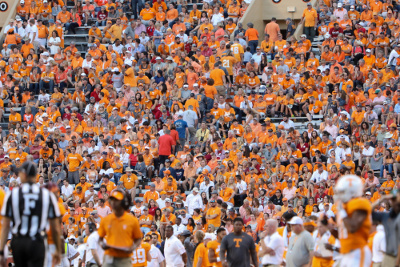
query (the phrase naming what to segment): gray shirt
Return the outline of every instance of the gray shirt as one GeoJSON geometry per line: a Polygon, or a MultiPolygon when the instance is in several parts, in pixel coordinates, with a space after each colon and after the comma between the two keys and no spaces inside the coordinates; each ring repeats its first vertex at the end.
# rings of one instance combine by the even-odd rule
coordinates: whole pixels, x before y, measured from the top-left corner
{"type": "Polygon", "coordinates": [[[189,98],[191,93],[191,91],[189,90],[184,90],[182,87],[181,92],[181,96],[182,100],[185,100],[189,98]]]}
{"type": "Polygon", "coordinates": [[[118,115],[114,116],[115,115],[112,115],[110,116],[108,121],[110,122],[113,121],[114,123],[114,125],[119,125],[122,118],[118,115]]]}
{"type": "Polygon", "coordinates": [[[152,64],[152,67],[153,75],[156,75],[158,70],[162,70],[164,68],[165,64],[166,63],[161,62],[159,63],[152,64]]]}
{"type": "Polygon", "coordinates": [[[314,248],[314,241],[312,235],[308,231],[304,230],[298,235],[295,235],[290,238],[286,258],[286,267],[299,267],[304,265],[308,263],[310,259],[310,252],[312,252],[314,248]]]}
{"type": "Polygon", "coordinates": [[[58,144],[61,149],[65,149],[68,145],[69,144],[68,140],[65,139],[64,141],[59,141],[59,143],[58,144]]]}
{"type": "Polygon", "coordinates": [[[274,149],[268,150],[270,149],[265,149],[264,154],[264,156],[267,162],[270,161],[272,161],[275,157],[277,155],[277,151],[274,149]]]}
{"type": "Polygon", "coordinates": [[[186,251],[187,257],[187,267],[192,267],[193,265],[193,261],[195,249],[195,245],[191,241],[190,237],[187,237],[184,241],[184,246],[186,251]]]}
{"type": "Polygon", "coordinates": [[[197,113],[192,110],[188,109],[190,110],[186,110],[183,114],[183,119],[188,125],[188,127],[193,127],[195,126],[195,122],[198,118],[197,113]]]}
{"type": "Polygon", "coordinates": [[[60,180],[63,181],[66,177],[66,173],[63,169],[62,171],[57,173],[55,172],[52,173],[52,182],[54,183],[58,183],[56,182],[60,180]]]}
{"type": "Polygon", "coordinates": [[[400,217],[398,213],[397,214],[392,210],[388,212],[372,212],[372,219],[380,222],[384,227],[385,234],[386,238],[386,254],[396,257],[398,254],[398,249],[400,237],[400,217]]]}
{"type": "Polygon", "coordinates": [[[127,37],[129,36],[133,38],[131,39],[135,39],[135,28],[129,27],[127,27],[124,32],[127,37]]]}
{"type": "Polygon", "coordinates": [[[124,74],[121,72],[118,74],[114,73],[112,77],[113,84],[115,88],[120,88],[122,87],[124,78],[124,74]]]}
{"type": "Polygon", "coordinates": [[[109,12],[108,15],[109,20],[110,19],[114,19],[119,18],[119,11],[114,11],[116,12],[111,13],[113,12],[109,12]]]}

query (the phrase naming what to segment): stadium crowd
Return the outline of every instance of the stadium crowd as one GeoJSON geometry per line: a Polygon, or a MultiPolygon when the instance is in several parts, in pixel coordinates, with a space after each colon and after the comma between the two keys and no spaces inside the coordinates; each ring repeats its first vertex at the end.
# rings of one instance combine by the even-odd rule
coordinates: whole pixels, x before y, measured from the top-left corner
{"type": "Polygon", "coordinates": [[[279,266],[285,262],[287,266],[332,266],[341,252],[370,246],[374,266],[399,266],[397,227],[388,232],[384,214],[390,214],[394,226],[399,210],[396,196],[400,181],[399,125],[400,121],[400,25],[400,0],[320,0],[313,6],[309,1],[300,21],[286,20],[286,27],[281,29],[275,18],[269,19],[264,31],[259,33],[251,22],[244,26],[240,21],[251,1],[245,0],[186,2],[182,1],[100,0],[89,1],[19,0],[15,18],[6,27],[0,65],[0,118],[8,123],[8,129],[1,129],[0,151],[1,187],[6,193],[20,184],[16,169],[26,161],[34,161],[38,167],[37,183],[44,186],[52,184],[64,214],[61,220],[63,235],[67,241],[65,256],[71,265],[101,266],[101,257],[83,257],[92,245],[86,240],[112,212],[109,198],[123,199],[117,192],[125,192],[129,212],[137,218],[144,237],[142,245],[132,255],[132,266],[185,266],[227,266],[224,255],[218,255],[221,242],[226,234],[237,232],[235,224],[241,224],[258,252],[259,263],[265,266],[279,266]],[[344,245],[338,233],[338,215],[342,209],[335,199],[335,186],[342,175],[360,176],[363,183],[362,199],[373,204],[373,219],[361,235],[353,235],[344,245]],[[87,51],[80,51],[73,40],[65,44],[64,35],[71,39],[81,29],[88,29],[87,51]],[[177,255],[172,257],[170,236],[176,236],[181,243],[177,255]],[[303,24],[304,32],[296,40],[294,33],[298,24],[303,24]],[[298,236],[304,246],[293,249],[298,236]],[[311,235],[303,236],[302,227],[311,235]]]}

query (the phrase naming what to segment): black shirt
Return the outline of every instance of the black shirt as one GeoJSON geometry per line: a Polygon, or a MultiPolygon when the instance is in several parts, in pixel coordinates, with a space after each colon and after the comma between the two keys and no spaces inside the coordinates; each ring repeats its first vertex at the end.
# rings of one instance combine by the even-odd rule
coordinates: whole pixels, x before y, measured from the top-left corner
{"type": "Polygon", "coordinates": [[[7,194],[4,200],[4,205],[2,209],[1,215],[10,218],[13,223],[11,230],[13,235],[26,236],[33,238],[40,236],[46,229],[48,219],[53,219],[61,216],[58,206],[57,200],[54,194],[36,184],[31,184],[25,183],[19,188],[15,188],[7,194]]]}
{"type": "Polygon", "coordinates": [[[350,29],[352,30],[344,30],[343,33],[345,37],[355,37],[354,32],[354,30],[350,29]]]}

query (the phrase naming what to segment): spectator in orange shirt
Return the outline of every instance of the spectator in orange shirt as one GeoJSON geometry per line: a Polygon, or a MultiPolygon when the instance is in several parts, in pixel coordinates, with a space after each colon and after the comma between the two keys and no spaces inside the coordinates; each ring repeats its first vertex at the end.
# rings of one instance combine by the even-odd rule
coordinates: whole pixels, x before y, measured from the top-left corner
{"type": "Polygon", "coordinates": [[[253,55],[256,51],[256,49],[258,45],[258,42],[259,34],[257,30],[253,28],[254,26],[254,24],[250,22],[250,23],[247,24],[248,28],[245,33],[246,40],[248,43],[248,47],[250,47],[250,51],[253,55]]]}

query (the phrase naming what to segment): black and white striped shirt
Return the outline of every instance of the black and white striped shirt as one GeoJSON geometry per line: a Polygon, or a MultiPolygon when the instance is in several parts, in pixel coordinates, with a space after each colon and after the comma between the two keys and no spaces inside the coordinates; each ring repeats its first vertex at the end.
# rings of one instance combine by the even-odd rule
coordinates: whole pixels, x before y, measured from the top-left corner
{"type": "Polygon", "coordinates": [[[15,235],[27,237],[28,236],[34,238],[41,235],[46,229],[48,219],[56,218],[61,216],[56,197],[50,191],[35,184],[24,183],[20,188],[15,188],[6,195],[3,206],[1,211],[1,215],[10,218],[13,223],[11,230],[12,234],[15,235]]]}

